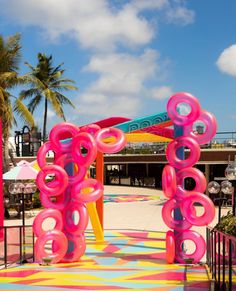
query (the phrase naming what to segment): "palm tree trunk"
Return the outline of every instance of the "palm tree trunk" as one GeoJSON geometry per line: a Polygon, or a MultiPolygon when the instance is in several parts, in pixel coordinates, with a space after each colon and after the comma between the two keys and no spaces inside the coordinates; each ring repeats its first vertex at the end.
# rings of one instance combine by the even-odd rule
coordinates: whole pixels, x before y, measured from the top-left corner
{"type": "Polygon", "coordinates": [[[3,173],[4,173],[10,170],[10,162],[8,150],[8,143],[9,135],[6,135],[6,133],[3,137],[3,143],[2,148],[3,154],[2,152],[3,156],[3,173]]]}
{"type": "Polygon", "coordinates": [[[46,133],[47,120],[47,116],[48,102],[48,101],[46,97],[45,96],[45,101],[44,116],[43,131],[43,144],[46,140],[47,131],[46,133]]]}

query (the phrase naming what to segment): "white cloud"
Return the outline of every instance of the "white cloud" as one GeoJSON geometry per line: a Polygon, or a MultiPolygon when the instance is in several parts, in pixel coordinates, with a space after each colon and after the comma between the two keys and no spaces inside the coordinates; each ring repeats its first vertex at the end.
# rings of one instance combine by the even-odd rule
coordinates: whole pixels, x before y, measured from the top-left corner
{"type": "MultiPolygon", "coordinates": [[[[98,117],[117,115],[130,117],[139,114],[142,110],[145,103],[145,98],[163,99],[168,97],[172,92],[170,87],[151,88],[150,82],[162,81],[166,74],[166,69],[157,51],[152,50],[147,48],[157,34],[159,17],[155,13],[155,21],[153,17],[153,11],[167,15],[168,21],[172,23],[188,24],[194,22],[194,12],[185,8],[185,1],[173,0],[130,0],[124,1],[102,0],[42,0],[38,1],[26,0],[0,0],[0,14],[5,15],[9,21],[25,26],[37,26],[50,41],[59,40],[61,36],[69,37],[77,41],[80,47],[87,50],[90,55],[90,59],[87,65],[83,68],[84,72],[97,74],[97,79],[87,86],[78,98],[77,102],[79,110],[79,115],[70,115],[71,121],[75,118],[80,119],[80,115],[87,116],[93,116],[95,121],[98,117]],[[144,14],[148,9],[151,14],[151,19],[144,14]]],[[[49,119],[55,118],[53,112],[49,112],[49,119]]]]}
{"type": "Polygon", "coordinates": [[[140,11],[147,9],[161,9],[165,8],[168,4],[168,0],[135,0],[131,1],[130,5],[136,9],[140,11]]]}
{"type": "Polygon", "coordinates": [[[186,7],[178,4],[182,2],[177,0],[173,2],[174,5],[169,5],[172,4],[170,1],[169,4],[168,10],[167,8],[166,11],[167,20],[171,23],[177,24],[185,26],[193,23],[195,19],[195,12],[192,10],[186,8],[186,7]]]}
{"type": "Polygon", "coordinates": [[[113,116],[118,116],[133,117],[139,112],[140,106],[140,100],[129,96],[124,96],[120,95],[115,97],[109,98],[106,96],[101,96],[101,94],[93,94],[91,99],[89,92],[85,92],[85,95],[81,96],[80,99],[81,100],[79,108],[79,116],[83,115],[82,116],[82,120],[84,116],[89,116],[89,120],[95,121],[105,118],[113,116]],[[106,99],[106,102],[101,102],[99,98],[106,99]],[[89,98],[90,102],[87,102],[89,98]],[[92,99],[94,100],[92,103],[92,99]]]}
{"type": "Polygon", "coordinates": [[[232,76],[236,76],[236,44],[234,44],[229,47],[225,49],[224,50],[220,55],[216,63],[216,64],[220,71],[227,74],[232,76]]]}
{"type": "MultiPolygon", "coordinates": [[[[89,63],[83,70],[86,71],[99,74],[99,78],[92,83],[79,97],[76,103],[80,104],[79,109],[80,114],[93,115],[98,117],[115,115],[118,116],[133,116],[141,113],[145,99],[148,98],[153,97],[154,91],[146,86],[145,82],[160,75],[160,71],[164,71],[159,63],[159,52],[149,49],[139,56],[133,56],[126,53],[121,54],[117,53],[114,53],[106,55],[96,55],[92,57],[89,63]]],[[[172,92],[166,86],[155,91],[156,95],[159,93],[159,98],[172,92]]]]}
{"type": "Polygon", "coordinates": [[[84,69],[84,70],[95,73],[97,73],[101,76],[90,86],[89,91],[94,92],[111,95],[131,95],[138,94],[142,89],[146,80],[152,77],[157,73],[158,69],[158,61],[159,55],[157,51],[151,50],[146,50],[142,55],[138,56],[133,56],[129,54],[121,54],[115,53],[107,55],[97,55],[92,57],[89,63],[84,69]]]}
{"type": "Polygon", "coordinates": [[[151,96],[149,97],[159,100],[166,99],[173,95],[173,91],[172,91],[171,87],[165,86],[161,86],[163,87],[155,88],[154,88],[150,90],[151,96]]]}
{"type": "Polygon", "coordinates": [[[62,35],[68,35],[78,41],[82,47],[102,51],[116,50],[117,45],[121,44],[126,47],[133,47],[147,44],[155,37],[155,30],[151,23],[145,18],[138,14],[147,9],[158,10],[162,10],[167,14],[169,19],[173,22],[179,21],[183,24],[191,23],[193,20],[193,13],[182,5],[175,5],[175,8],[171,7],[168,0],[138,0],[128,1],[118,9],[114,9],[113,1],[103,0],[42,0],[38,1],[26,0],[0,0],[1,14],[5,14],[9,20],[27,26],[39,26],[51,40],[57,39],[62,35]]]}
{"type": "MultiPolygon", "coordinates": [[[[154,30],[145,19],[138,16],[138,12],[130,6],[126,5],[122,9],[115,11],[109,6],[109,2],[105,0],[43,0],[39,1],[25,0],[10,0],[2,6],[6,15],[22,25],[27,25],[38,26],[46,32],[49,38],[55,39],[64,34],[68,34],[72,37],[78,40],[81,45],[86,48],[90,48],[104,51],[114,49],[117,44],[121,43],[126,46],[146,45],[154,35],[154,30]]],[[[1,0],[0,4],[5,1],[1,0]]]]}

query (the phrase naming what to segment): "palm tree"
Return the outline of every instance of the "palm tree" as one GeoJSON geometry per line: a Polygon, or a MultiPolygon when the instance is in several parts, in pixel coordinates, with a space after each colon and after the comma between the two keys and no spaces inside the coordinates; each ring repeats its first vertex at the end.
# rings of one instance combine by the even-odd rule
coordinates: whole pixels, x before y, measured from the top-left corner
{"type": "Polygon", "coordinates": [[[44,108],[43,131],[43,141],[47,140],[46,139],[47,131],[47,118],[48,108],[49,102],[53,109],[58,116],[64,120],[66,120],[63,109],[63,104],[68,104],[74,108],[73,103],[65,96],[60,91],[73,90],[78,89],[73,85],[74,81],[63,77],[65,70],[61,68],[63,63],[55,67],[54,68],[51,54],[49,57],[44,54],[40,53],[38,55],[38,63],[36,67],[33,66],[26,62],[26,65],[30,68],[30,72],[24,76],[24,80],[26,80],[30,88],[26,90],[23,90],[20,94],[20,98],[23,102],[23,100],[30,99],[30,100],[27,106],[32,114],[42,101],[44,101],[44,108]]]}
{"type": "Polygon", "coordinates": [[[0,117],[2,124],[3,155],[3,170],[4,172],[9,170],[9,162],[8,143],[11,127],[12,129],[13,124],[16,124],[16,120],[14,117],[14,111],[22,117],[26,123],[30,125],[34,125],[34,121],[32,116],[25,105],[21,101],[21,100],[13,96],[10,92],[11,89],[23,82],[23,80],[18,76],[19,64],[21,56],[20,34],[16,34],[5,39],[0,34],[0,117]]]}

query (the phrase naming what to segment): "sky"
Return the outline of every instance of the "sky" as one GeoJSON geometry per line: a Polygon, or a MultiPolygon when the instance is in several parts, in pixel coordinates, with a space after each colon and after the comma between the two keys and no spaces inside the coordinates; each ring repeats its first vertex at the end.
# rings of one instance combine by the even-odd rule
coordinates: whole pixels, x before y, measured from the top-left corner
{"type": "MultiPolygon", "coordinates": [[[[63,62],[65,70],[65,76],[74,80],[79,90],[66,93],[77,108],[64,107],[67,121],[79,125],[90,123],[107,117],[118,116],[136,118],[166,111],[166,105],[170,96],[177,92],[188,92],[199,98],[202,108],[214,114],[217,119],[218,131],[236,131],[236,0],[85,0],[0,0],[0,32],[4,37],[21,32],[22,58],[20,73],[25,74],[29,70],[24,64],[25,60],[34,66],[37,62],[37,53],[52,54],[55,66],[63,62]]],[[[60,121],[49,107],[48,124],[48,130],[54,125],[60,121]]],[[[42,130],[43,109],[41,106],[35,113],[36,122],[42,130]]],[[[14,89],[13,95],[17,96],[22,88],[14,89]]]]}

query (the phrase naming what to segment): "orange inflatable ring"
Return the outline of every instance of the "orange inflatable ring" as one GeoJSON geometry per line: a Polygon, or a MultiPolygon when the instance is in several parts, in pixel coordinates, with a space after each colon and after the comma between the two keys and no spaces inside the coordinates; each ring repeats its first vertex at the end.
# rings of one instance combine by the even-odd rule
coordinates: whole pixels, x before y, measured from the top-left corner
{"type": "Polygon", "coordinates": [[[166,260],[168,264],[172,264],[174,262],[175,254],[175,239],[174,232],[169,230],[168,232],[167,230],[166,237],[166,260]]]}

